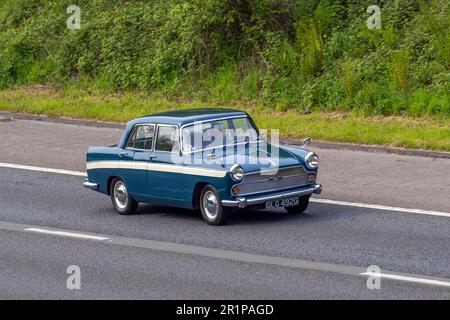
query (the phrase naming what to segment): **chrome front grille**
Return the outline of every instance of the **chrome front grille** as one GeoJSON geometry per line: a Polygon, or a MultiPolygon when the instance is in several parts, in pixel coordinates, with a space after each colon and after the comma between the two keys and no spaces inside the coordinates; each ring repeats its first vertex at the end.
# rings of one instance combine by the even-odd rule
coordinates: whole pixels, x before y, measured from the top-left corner
{"type": "Polygon", "coordinates": [[[310,184],[307,174],[301,166],[296,167],[282,168],[277,171],[271,171],[273,172],[266,171],[247,174],[242,182],[238,184],[240,191],[234,195],[247,195],[265,192],[276,191],[310,184]]]}

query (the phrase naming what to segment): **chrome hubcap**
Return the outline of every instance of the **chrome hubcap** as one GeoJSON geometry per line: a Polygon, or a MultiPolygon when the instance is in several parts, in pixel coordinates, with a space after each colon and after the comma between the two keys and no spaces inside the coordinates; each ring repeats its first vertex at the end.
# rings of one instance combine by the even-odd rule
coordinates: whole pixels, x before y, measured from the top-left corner
{"type": "Polygon", "coordinates": [[[213,191],[208,191],[204,194],[203,201],[203,208],[206,215],[210,220],[214,220],[217,216],[219,211],[219,203],[217,198],[213,191]]]}
{"type": "Polygon", "coordinates": [[[120,181],[117,181],[114,187],[114,199],[117,206],[121,209],[122,209],[126,208],[128,201],[128,194],[127,189],[124,183],[120,181]]]}

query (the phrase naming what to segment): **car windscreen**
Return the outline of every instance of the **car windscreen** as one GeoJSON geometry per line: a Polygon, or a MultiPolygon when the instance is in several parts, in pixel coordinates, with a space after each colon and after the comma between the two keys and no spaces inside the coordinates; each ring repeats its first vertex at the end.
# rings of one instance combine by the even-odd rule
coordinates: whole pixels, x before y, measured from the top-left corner
{"type": "Polygon", "coordinates": [[[259,138],[257,130],[248,117],[241,117],[239,118],[233,118],[195,123],[191,125],[184,127],[182,131],[183,151],[186,152],[193,152],[201,150],[209,149],[251,141],[255,141],[259,138]]]}

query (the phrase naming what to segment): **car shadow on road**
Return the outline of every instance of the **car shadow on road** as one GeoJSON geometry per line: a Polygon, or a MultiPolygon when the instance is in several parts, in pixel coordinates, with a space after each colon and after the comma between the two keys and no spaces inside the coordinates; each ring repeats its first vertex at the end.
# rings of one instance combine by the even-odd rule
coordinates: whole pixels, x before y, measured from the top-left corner
{"type": "Polygon", "coordinates": [[[238,225],[257,225],[276,224],[295,223],[300,221],[305,222],[312,217],[306,213],[304,214],[290,214],[283,210],[276,211],[270,210],[253,210],[245,210],[234,213],[230,219],[230,223],[238,225]]]}
{"type": "MultiPolygon", "coordinates": [[[[301,214],[289,214],[283,209],[270,210],[266,209],[253,209],[249,208],[236,211],[231,214],[226,225],[230,226],[243,225],[292,224],[300,224],[321,223],[325,221],[338,221],[351,220],[368,214],[372,214],[373,209],[368,209],[353,207],[347,207],[330,204],[309,203],[310,205],[305,213],[301,214]]],[[[159,222],[166,219],[171,221],[176,220],[192,223],[204,223],[200,211],[153,205],[141,203],[137,211],[133,216],[146,216],[158,218],[159,222]]],[[[114,210],[110,206],[105,206],[104,210],[100,210],[105,214],[113,214],[114,210]]]]}
{"type": "MultiPolygon", "coordinates": [[[[305,222],[309,220],[314,219],[314,215],[307,212],[303,214],[289,214],[283,209],[272,210],[252,209],[242,209],[231,213],[226,225],[259,225],[300,221],[305,222]]],[[[176,219],[202,222],[202,217],[199,210],[192,210],[146,204],[141,204],[135,215],[145,215],[166,217],[169,219],[176,219]]]]}

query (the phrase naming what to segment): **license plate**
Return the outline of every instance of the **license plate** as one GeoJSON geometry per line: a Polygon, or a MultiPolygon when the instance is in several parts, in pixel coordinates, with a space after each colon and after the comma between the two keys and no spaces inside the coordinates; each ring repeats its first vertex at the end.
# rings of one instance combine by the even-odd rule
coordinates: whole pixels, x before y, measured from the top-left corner
{"type": "Polygon", "coordinates": [[[299,197],[297,196],[293,196],[295,197],[289,197],[277,200],[274,200],[266,201],[265,204],[266,209],[278,208],[283,207],[289,207],[294,206],[299,204],[299,197]]]}

